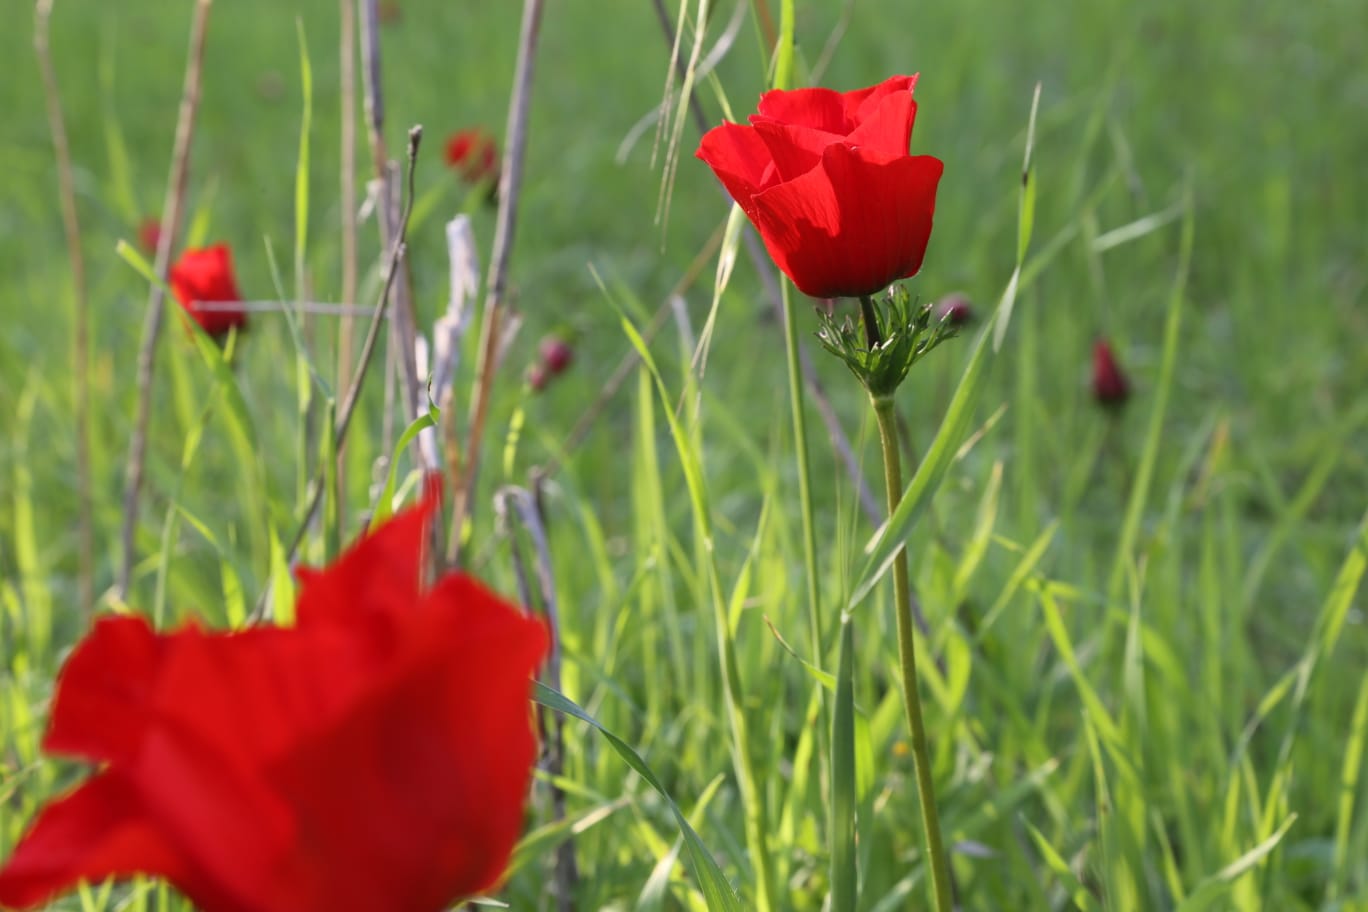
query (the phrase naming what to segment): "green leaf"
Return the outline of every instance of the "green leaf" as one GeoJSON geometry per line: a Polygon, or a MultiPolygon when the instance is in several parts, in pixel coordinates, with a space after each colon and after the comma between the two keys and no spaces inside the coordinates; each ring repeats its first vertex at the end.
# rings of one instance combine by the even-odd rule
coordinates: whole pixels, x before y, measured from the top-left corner
{"type": "Polygon", "coordinates": [[[377,524],[392,515],[394,494],[396,490],[400,457],[406,448],[422,430],[436,426],[437,420],[434,416],[435,406],[410,424],[398,440],[391,458],[386,482],[373,507],[371,525],[377,524]]]}
{"type": "Polygon", "coordinates": [[[665,799],[682,832],[695,876],[699,882],[709,909],[715,912],[742,912],[740,900],[693,828],[662,784],[636,751],[563,694],[539,682],[534,682],[534,699],[538,704],[574,717],[597,729],[624,760],[635,771],[665,799]]]}
{"type": "Polygon", "coordinates": [[[840,620],[841,632],[836,694],[832,725],[831,756],[832,787],[830,829],[831,876],[831,912],[855,912],[858,900],[858,873],[856,847],[856,802],[855,715],[853,693],[853,630],[850,613],[843,612],[840,620]]]}

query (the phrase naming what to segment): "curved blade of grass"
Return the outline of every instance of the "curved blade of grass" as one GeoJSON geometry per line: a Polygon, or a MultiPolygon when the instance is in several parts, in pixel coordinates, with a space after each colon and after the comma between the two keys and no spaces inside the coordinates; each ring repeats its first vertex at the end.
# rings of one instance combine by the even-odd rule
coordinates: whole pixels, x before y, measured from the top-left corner
{"type": "Polygon", "coordinates": [[[1018,217],[1018,241],[1015,267],[1001,299],[996,312],[998,316],[992,348],[996,351],[1000,349],[1009,323],[1020,283],[1022,268],[1033,230],[1036,189],[1036,183],[1031,167],[1037,117],[1042,86],[1039,82],[1035,86],[1029,118],[1022,170],[1018,217]]]}
{"type": "Polygon", "coordinates": [[[399,458],[406,448],[424,429],[437,426],[440,416],[435,406],[430,406],[429,411],[412,422],[405,430],[397,442],[392,455],[385,485],[378,497],[372,512],[372,525],[381,522],[392,514],[394,493],[397,485],[399,458]]]}
{"type": "Polygon", "coordinates": [[[1297,814],[1292,813],[1274,833],[1232,862],[1201,885],[1183,902],[1178,906],[1175,912],[1202,912],[1226,896],[1234,882],[1262,861],[1282,840],[1297,818],[1297,814]]]}
{"type": "Polygon", "coordinates": [[[710,910],[726,912],[742,912],[741,902],[708,850],[666,789],[637,752],[623,740],[603,726],[569,698],[539,682],[534,682],[534,700],[542,706],[577,718],[599,731],[624,761],[665,799],[681,830],[695,876],[698,880],[710,910]]]}

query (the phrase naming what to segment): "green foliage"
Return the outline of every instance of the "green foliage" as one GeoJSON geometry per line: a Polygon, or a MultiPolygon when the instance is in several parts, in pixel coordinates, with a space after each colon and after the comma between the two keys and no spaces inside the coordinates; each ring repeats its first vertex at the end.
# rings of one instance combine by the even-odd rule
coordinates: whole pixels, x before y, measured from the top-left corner
{"type": "MultiPolygon", "coordinates": [[[[548,3],[512,277],[524,321],[493,394],[490,441],[520,412],[526,422],[506,465],[485,453],[471,534],[472,568],[504,593],[517,588],[488,498],[555,458],[545,500],[564,651],[560,692],[607,733],[566,725],[566,821],[552,820],[545,776],[536,783],[527,843],[499,899],[520,910],[548,910],[552,847],[570,840],[580,868],[579,909],[701,909],[755,896],[756,845],[767,846],[778,908],[818,911],[833,890],[828,801],[856,809],[856,838],[835,843],[864,910],[905,910],[926,896],[915,788],[903,732],[885,562],[905,543],[925,633],[917,641],[941,814],[963,909],[1351,911],[1368,905],[1368,690],[1363,577],[1368,556],[1368,373],[1361,212],[1368,185],[1362,79],[1355,2],[1255,5],[1233,1],[1038,5],[1026,17],[1004,0],[909,5],[893,0],[844,3],[745,3],[743,28],[724,44],[736,0],[666,2],[689,73],[661,105],[670,53],[650,4],[548,3]],[[947,162],[926,267],[907,287],[922,301],[961,289],[986,320],[921,363],[896,393],[912,483],[887,531],[865,516],[845,465],[808,411],[824,641],[813,653],[782,338],[743,242],[743,224],[693,159],[686,84],[713,120],[750,106],[774,78],[850,88],[919,69],[916,149],[947,162]],[[1089,344],[1110,336],[1136,389],[1126,413],[1103,415],[1086,393],[1089,344]],[[518,380],[544,330],[575,337],[576,365],[534,398],[518,380]],[[577,440],[569,434],[636,342],[652,356],[577,440]],[[791,58],[769,47],[762,7],[796,42],[791,58]],[[823,698],[850,740],[823,742],[823,698]],[[691,263],[716,232],[725,261],[691,263]],[[661,154],[652,162],[651,118],[663,118],[661,154]],[[678,292],[652,336],[652,310],[678,292]]],[[[191,5],[127,0],[107,9],[58,0],[51,35],[71,139],[91,290],[92,358],[72,364],[70,286],[43,110],[23,9],[0,39],[14,78],[0,80],[0,421],[0,857],[40,804],[79,774],[37,752],[56,671],[87,622],[77,602],[72,372],[90,376],[97,593],[113,583],[145,280],[113,251],[161,206],[191,5]]],[[[336,320],[296,310],[258,315],[228,353],[169,318],[162,341],[134,588],[122,609],[219,626],[239,625],[269,586],[283,620],[292,602],[282,539],[295,531],[303,488],[329,459],[336,320]]],[[[247,0],[214,8],[189,194],[190,236],[232,243],[244,294],[268,300],[279,283],[264,237],[292,239],[291,299],[331,302],[340,292],[336,4],[302,4],[298,30],[276,2],[247,0]]],[[[519,4],[403,1],[399,21],[383,29],[387,142],[396,151],[409,124],[425,124],[417,193],[434,217],[417,225],[407,250],[421,329],[445,309],[449,277],[441,221],[467,204],[467,190],[440,163],[441,138],[462,126],[504,124],[519,4]]],[[[407,475],[408,456],[390,464],[408,415],[386,427],[381,369],[371,374],[305,560],[326,560],[407,475]]],[[[798,335],[873,487],[878,474],[865,394],[811,336],[819,326],[795,300],[798,335]]],[[[146,882],[73,894],[54,909],[184,909],[168,890],[146,882]]],[[[379,252],[373,221],[362,224],[362,303],[376,300],[379,252]]],[[[471,336],[463,341],[452,411],[463,422],[475,359],[471,336]]],[[[492,209],[472,206],[476,238],[492,237],[492,209]]]]}

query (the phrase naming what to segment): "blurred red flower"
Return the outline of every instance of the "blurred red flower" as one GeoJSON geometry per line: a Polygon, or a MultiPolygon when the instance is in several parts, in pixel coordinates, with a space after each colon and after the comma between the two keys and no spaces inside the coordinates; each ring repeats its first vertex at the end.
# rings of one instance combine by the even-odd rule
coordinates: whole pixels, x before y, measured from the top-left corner
{"type": "Polygon", "coordinates": [[[459,173],[463,180],[471,184],[487,181],[498,182],[499,168],[497,143],[492,134],[481,128],[471,128],[456,132],[448,139],[445,154],[447,164],[459,173]]]}
{"type": "Polygon", "coordinates": [[[241,309],[223,310],[209,310],[195,306],[197,302],[236,302],[242,300],[234,276],[231,253],[227,245],[219,244],[207,248],[186,250],[171,268],[169,275],[169,283],[176,297],[188,314],[209,335],[216,337],[226,334],[232,327],[244,327],[247,322],[247,313],[241,309]]]}
{"type": "Polygon", "coordinates": [[[551,375],[558,375],[568,369],[573,361],[574,352],[569,343],[557,336],[546,336],[539,345],[539,356],[543,365],[551,375]]]}
{"type": "Polygon", "coordinates": [[[1110,344],[1104,339],[1099,339],[1094,343],[1092,363],[1092,391],[1095,399],[1104,406],[1115,408],[1124,404],[1130,393],[1129,384],[1115,357],[1110,344]]]}
{"type": "Polygon", "coordinates": [[[301,570],[297,625],[212,634],[193,627],[157,634],[140,616],[105,616],[75,649],[59,678],[44,750],[101,764],[94,776],[41,811],[0,874],[0,906],[31,909],[79,883],[142,873],[167,878],[204,912],[310,912],[389,909],[434,912],[497,884],[522,826],[525,798],[536,750],[528,698],[530,677],[546,647],[545,628],[464,575],[447,575],[425,590],[420,585],[420,555],[433,502],[399,514],[322,571],[301,570]]]}
{"type": "Polygon", "coordinates": [[[936,319],[944,321],[949,321],[951,325],[962,326],[972,323],[975,318],[972,303],[967,296],[962,293],[956,292],[945,296],[936,304],[936,319]]]}
{"type": "Polygon", "coordinates": [[[138,227],[138,233],[139,243],[144,252],[155,255],[160,239],[161,231],[160,221],[155,218],[150,217],[143,220],[138,227]]]}
{"type": "Polygon", "coordinates": [[[944,164],[932,156],[909,156],[909,144],[917,107],[913,97],[916,76],[894,76],[879,85],[844,93],[822,88],[766,92],[748,126],[726,122],[705,134],[695,155],[709,165],[758,230],[777,265],[805,294],[820,298],[869,295],[919,271],[932,228],[936,191],[944,164]]]}

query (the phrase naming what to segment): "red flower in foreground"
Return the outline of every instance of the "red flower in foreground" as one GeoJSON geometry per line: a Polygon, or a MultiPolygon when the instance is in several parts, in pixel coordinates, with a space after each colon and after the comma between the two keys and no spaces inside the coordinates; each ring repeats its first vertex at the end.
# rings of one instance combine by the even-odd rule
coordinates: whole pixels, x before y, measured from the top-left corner
{"type": "Polygon", "coordinates": [[[159,244],[161,233],[161,228],[159,220],[150,217],[143,220],[138,227],[138,233],[139,243],[144,252],[151,254],[155,254],[159,244]]]}
{"type": "Polygon", "coordinates": [[[916,107],[912,94],[917,76],[895,76],[876,86],[844,93],[821,88],[765,92],[747,126],[727,122],[705,134],[696,155],[709,165],[758,230],[775,262],[805,294],[820,298],[869,295],[920,270],[932,227],[936,190],[944,165],[934,157],[908,155],[916,107]]]}
{"type": "Polygon", "coordinates": [[[241,300],[234,276],[231,253],[227,245],[219,244],[207,248],[186,250],[171,268],[169,275],[169,283],[176,297],[191,318],[209,335],[216,337],[226,334],[232,327],[244,327],[247,322],[246,312],[240,309],[212,310],[194,306],[199,302],[236,302],[241,300]]]}
{"type": "Polygon", "coordinates": [[[418,582],[428,505],[399,514],[324,571],[302,571],[297,625],[216,634],[189,627],[165,635],[137,616],[103,617],[68,660],[60,678],[43,749],[101,764],[92,778],[42,810],[0,873],[0,907],[34,908],[78,883],[141,873],[165,877],[205,912],[322,912],[326,910],[393,910],[435,912],[497,883],[518,836],[535,748],[528,698],[529,678],[547,646],[544,628],[463,575],[447,575],[425,591],[418,582]]]}
{"type": "Polygon", "coordinates": [[[1094,343],[1092,363],[1092,391],[1095,399],[1105,407],[1116,408],[1124,404],[1130,394],[1129,384],[1117,361],[1107,340],[1099,339],[1094,343]]]}
{"type": "Polygon", "coordinates": [[[465,181],[472,184],[490,181],[497,183],[499,172],[498,150],[495,138],[482,128],[472,128],[459,131],[448,138],[445,154],[447,164],[458,172],[465,181]]]}

